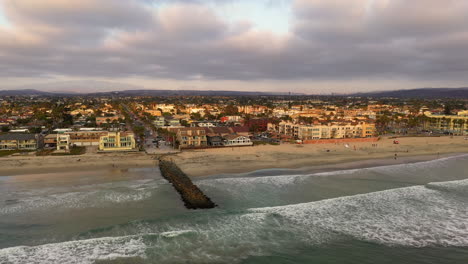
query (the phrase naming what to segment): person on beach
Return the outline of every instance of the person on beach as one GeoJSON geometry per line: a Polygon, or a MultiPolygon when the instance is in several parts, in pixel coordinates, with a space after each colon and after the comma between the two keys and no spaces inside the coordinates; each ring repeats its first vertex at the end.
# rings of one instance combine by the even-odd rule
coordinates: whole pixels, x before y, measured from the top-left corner
{"type": "Polygon", "coordinates": [[[396,161],[397,158],[397,154],[395,153],[394,158],[396,161]]]}

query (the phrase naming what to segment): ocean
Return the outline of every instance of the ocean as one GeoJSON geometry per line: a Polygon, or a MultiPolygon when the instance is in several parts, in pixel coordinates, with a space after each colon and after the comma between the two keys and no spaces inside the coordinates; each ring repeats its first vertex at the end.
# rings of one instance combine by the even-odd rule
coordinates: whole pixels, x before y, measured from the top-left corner
{"type": "Polygon", "coordinates": [[[417,163],[323,172],[314,172],[306,168],[294,170],[265,170],[242,174],[227,174],[197,179],[193,181],[220,207],[210,210],[186,210],[170,184],[162,178],[157,168],[74,172],[0,177],[0,263],[256,263],[372,263],[445,264],[468,263],[468,154],[417,163]]]}

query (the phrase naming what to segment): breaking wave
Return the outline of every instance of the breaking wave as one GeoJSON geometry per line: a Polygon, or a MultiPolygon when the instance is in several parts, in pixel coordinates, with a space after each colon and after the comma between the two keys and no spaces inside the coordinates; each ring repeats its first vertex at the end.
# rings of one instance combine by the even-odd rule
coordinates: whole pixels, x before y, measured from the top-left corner
{"type": "Polygon", "coordinates": [[[163,226],[158,222],[131,223],[127,230],[137,234],[115,237],[95,238],[29,247],[17,247],[0,249],[0,263],[93,263],[97,260],[105,260],[130,257],[148,258],[163,263],[189,262],[194,263],[236,263],[247,256],[266,255],[275,250],[280,250],[286,245],[321,245],[332,241],[352,239],[389,246],[401,246],[414,248],[434,246],[468,247],[468,218],[467,197],[463,194],[468,188],[468,180],[461,180],[408,187],[299,204],[274,207],[254,208],[237,211],[214,210],[204,214],[194,214],[189,219],[168,221],[163,226]]]}

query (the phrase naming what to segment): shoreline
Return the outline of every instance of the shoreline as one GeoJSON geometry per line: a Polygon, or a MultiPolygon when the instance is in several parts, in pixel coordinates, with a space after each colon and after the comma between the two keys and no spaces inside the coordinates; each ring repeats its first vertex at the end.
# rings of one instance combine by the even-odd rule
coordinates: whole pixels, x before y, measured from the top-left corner
{"type": "MultiPolygon", "coordinates": [[[[366,143],[357,143],[347,147],[341,144],[300,145],[286,144],[275,146],[269,145],[235,149],[231,148],[187,151],[170,156],[170,159],[174,162],[191,178],[202,178],[227,174],[250,174],[264,170],[284,170],[314,172],[321,172],[411,163],[433,160],[446,157],[468,154],[468,142],[463,137],[445,138],[399,138],[400,144],[394,146],[393,139],[383,139],[377,142],[377,147],[373,146],[374,142],[366,143]]],[[[140,153],[125,154],[117,153],[113,154],[86,154],[78,156],[28,156],[0,158],[0,176],[15,176],[29,174],[39,174],[101,170],[143,168],[154,168],[157,164],[157,156],[140,153]]]]}
{"type": "Polygon", "coordinates": [[[214,149],[199,151],[188,151],[172,156],[173,161],[185,172],[191,177],[206,177],[225,174],[239,174],[268,169],[291,169],[308,170],[331,169],[354,167],[368,167],[382,165],[389,165],[432,160],[448,156],[468,154],[468,142],[463,137],[411,138],[398,138],[401,144],[393,144],[393,139],[382,139],[377,142],[366,142],[346,145],[342,144],[300,145],[261,146],[239,149],[214,149]]]}
{"type": "Polygon", "coordinates": [[[297,167],[280,167],[260,168],[252,170],[246,170],[242,169],[230,171],[226,171],[220,174],[202,175],[195,174],[190,176],[194,178],[209,178],[213,177],[220,178],[233,174],[248,176],[257,176],[257,174],[262,176],[270,171],[275,173],[269,176],[281,175],[285,171],[304,173],[310,173],[310,174],[340,171],[381,167],[395,165],[411,164],[430,161],[433,161],[446,158],[457,157],[465,155],[468,155],[468,153],[446,153],[438,155],[431,154],[423,155],[407,156],[399,158],[395,161],[392,157],[388,158],[360,159],[350,160],[337,163],[329,163],[321,165],[317,165],[297,167]]]}

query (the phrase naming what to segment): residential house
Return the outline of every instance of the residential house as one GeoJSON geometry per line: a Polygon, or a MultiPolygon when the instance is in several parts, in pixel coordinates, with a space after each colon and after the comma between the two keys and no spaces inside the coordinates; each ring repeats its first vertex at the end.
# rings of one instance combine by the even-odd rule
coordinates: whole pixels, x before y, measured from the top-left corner
{"type": "Polygon", "coordinates": [[[99,151],[105,152],[126,151],[136,151],[136,144],[134,134],[129,132],[109,132],[105,135],[101,135],[99,141],[99,151]]]}
{"type": "Polygon", "coordinates": [[[225,146],[229,147],[240,146],[252,146],[253,144],[249,137],[237,135],[233,134],[235,135],[229,135],[225,136],[224,145],[225,146]]]}
{"type": "Polygon", "coordinates": [[[37,150],[43,146],[43,138],[38,134],[30,134],[10,133],[0,134],[0,150],[37,150]]]}
{"type": "Polygon", "coordinates": [[[47,148],[56,148],[57,146],[57,144],[58,134],[49,134],[44,137],[44,147],[47,148]]]}
{"type": "Polygon", "coordinates": [[[119,120],[119,118],[123,118],[122,117],[118,115],[113,115],[115,116],[104,116],[96,117],[96,124],[100,126],[100,125],[108,123],[112,123],[119,120]]]}
{"type": "Polygon", "coordinates": [[[158,128],[164,127],[165,125],[165,118],[163,117],[156,117],[156,118],[153,122],[154,125],[158,128]]]}
{"type": "Polygon", "coordinates": [[[64,132],[69,135],[70,135],[70,140],[72,145],[81,146],[99,146],[100,138],[102,136],[108,135],[106,131],[73,131],[71,132],[64,132]]]}
{"type": "Polygon", "coordinates": [[[70,145],[71,140],[70,139],[70,135],[66,134],[57,134],[56,137],[56,146],[57,150],[62,150],[66,151],[70,150],[70,145]]]}

